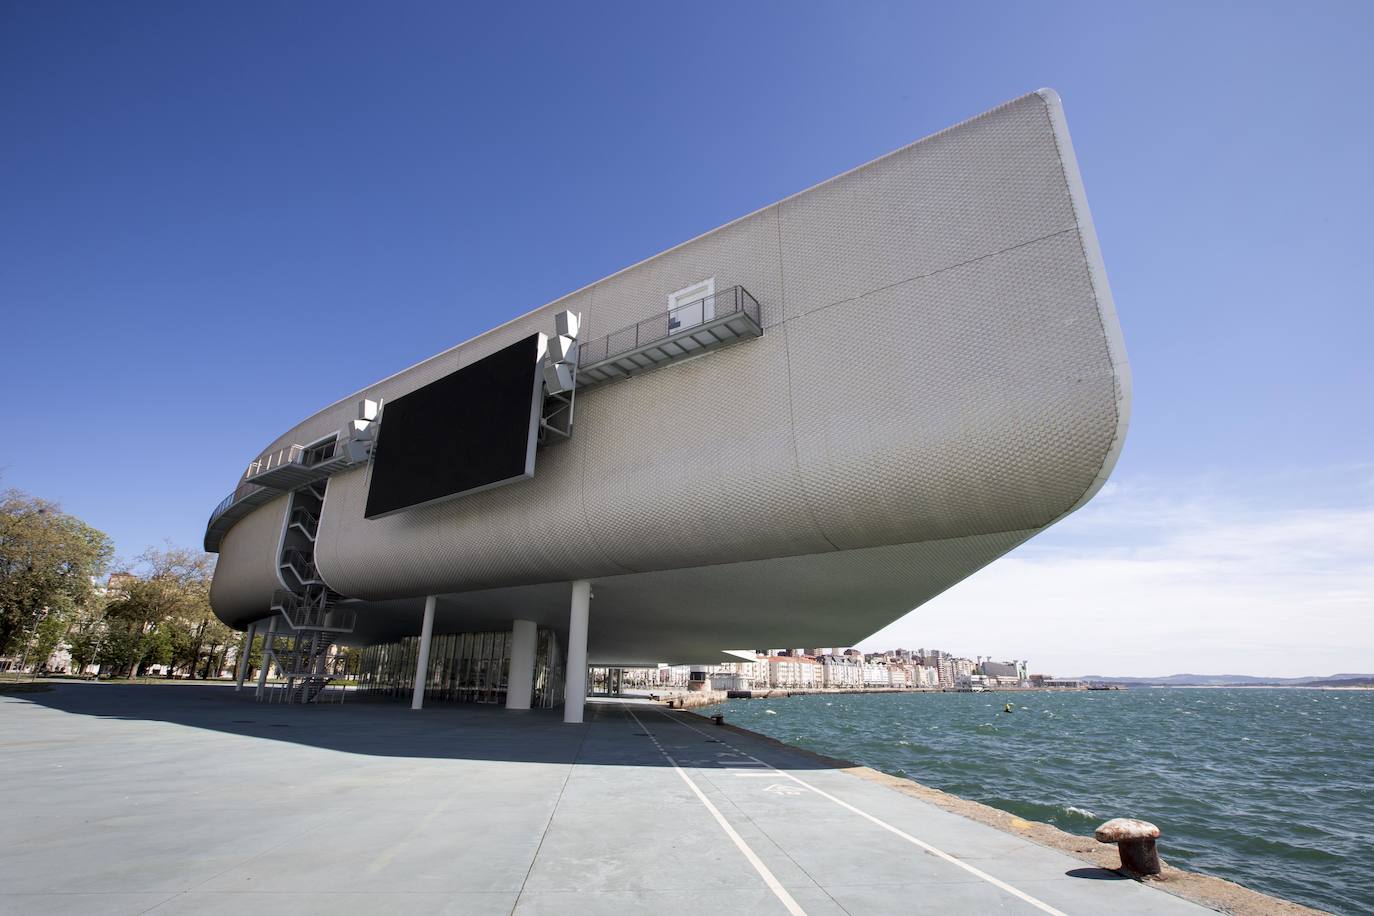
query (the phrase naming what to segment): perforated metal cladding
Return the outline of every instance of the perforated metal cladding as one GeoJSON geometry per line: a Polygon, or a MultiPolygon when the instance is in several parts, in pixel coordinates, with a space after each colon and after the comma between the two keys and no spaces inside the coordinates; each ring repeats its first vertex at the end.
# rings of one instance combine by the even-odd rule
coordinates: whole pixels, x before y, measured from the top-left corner
{"type": "Polygon", "coordinates": [[[688,566],[828,550],[807,512],[792,453],[784,341],[766,337],[747,346],[730,348],[665,371],[592,390],[579,397],[575,439],[540,451],[534,480],[381,519],[360,520],[366,493],[362,471],[332,479],[315,554],[320,570],[335,589],[360,598],[454,590],[455,579],[475,588],[608,575],[672,565],[688,566]],[[765,515],[771,524],[762,529],[751,523],[765,515]]]}
{"type": "Polygon", "coordinates": [[[592,326],[588,333],[598,337],[668,309],[667,295],[713,276],[717,291],[736,285],[744,286],[760,304],[764,328],[782,321],[781,297],[782,293],[778,239],[777,212],[776,205],[731,224],[598,283],[596,306],[591,310],[592,326]]]}
{"type": "Polygon", "coordinates": [[[582,500],[592,531],[607,553],[632,571],[702,565],[774,556],[813,553],[829,549],[809,512],[793,455],[785,339],[779,334],[767,334],[761,339],[611,386],[589,404],[577,433],[588,443],[582,500]]]}
{"type": "MultiPolygon", "coordinates": [[[[688,662],[708,660],[724,648],[770,645],[784,639],[803,645],[849,645],[881,628],[1024,541],[1035,532],[1024,531],[747,562],[706,568],[672,570],[597,580],[589,636],[595,658],[605,663],[624,660],[688,662]],[[656,653],[645,659],[645,647],[656,653]]],[[[566,618],[566,599],[560,609],[566,618]]]]}
{"type": "Polygon", "coordinates": [[[241,521],[226,533],[211,585],[210,598],[212,606],[221,619],[233,625],[241,626],[267,615],[273,591],[278,588],[276,572],[279,542],[290,497],[283,495],[261,507],[241,521]]]}
{"type": "Polygon", "coordinates": [[[1032,94],[779,204],[787,318],[1074,227],[1075,220],[1045,101],[1032,94]]]}
{"type": "MultiPolygon", "coordinates": [[[[1125,420],[1121,362],[1107,344],[1115,323],[1104,281],[1093,289],[1074,193],[1059,154],[1069,141],[1043,96],[1025,97],[640,264],[374,386],[366,394],[396,397],[535,330],[550,332],[555,310],[583,311],[589,338],[662,312],[668,293],[706,277],[747,287],[762,305],[766,336],[694,360],[580,393],[574,439],[539,452],[534,480],[370,522],[362,520],[366,472],[356,471],[331,479],[316,550],[318,566],[334,589],[369,600],[444,593],[450,609],[550,604],[539,613],[565,614],[567,595],[538,583],[597,579],[593,646],[630,658],[649,641],[662,647],[764,643],[783,631],[799,641],[841,645],[861,637],[948,587],[1078,504],[1109,471],[1125,420]]],[[[354,399],[347,399],[282,438],[295,443],[328,432],[352,416],[354,399]]]]}
{"type": "Polygon", "coordinates": [[[549,580],[549,569],[567,570],[574,578],[623,571],[592,538],[579,510],[581,454],[586,445],[576,438],[539,451],[534,479],[378,519],[366,520],[361,516],[366,499],[366,472],[361,469],[331,478],[316,544],[316,564],[333,589],[350,596],[376,598],[459,590],[451,588],[435,589],[434,582],[463,581],[468,589],[549,580]]]}
{"type": "Polygon", "coordinates": [[[1071,231],[821,310],[788,322],[798,454],[811,508],[830,541],[841,549],[1039,527],[1050,522],[1082,495],[1101,466],[1117,418],[1113,376],[1076,231],[1071,231]]]}

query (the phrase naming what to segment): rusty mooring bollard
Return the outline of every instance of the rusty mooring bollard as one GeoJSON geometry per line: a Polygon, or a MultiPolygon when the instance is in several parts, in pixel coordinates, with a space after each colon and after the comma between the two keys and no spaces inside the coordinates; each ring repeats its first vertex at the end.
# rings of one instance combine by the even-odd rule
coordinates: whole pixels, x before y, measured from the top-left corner
{"type": "Polygon", "coordinates": [[[721,714],[713,714],[711,718],[713,722],[716,726],[722,726],[724,723],[724,716],[721,714]]]}
{"type": "Polygon", "coordinates": [[[1104,823],[1095,830],[1095,838],[1102,843],[1117,843],[1123,870],[1141,875],[1157,875],[1162,872],[1156,849],[1156,840],[1160,834],[1159,829],[1153,824],[1140,820],[1128,818],[1115,818],[1104,823]]]}

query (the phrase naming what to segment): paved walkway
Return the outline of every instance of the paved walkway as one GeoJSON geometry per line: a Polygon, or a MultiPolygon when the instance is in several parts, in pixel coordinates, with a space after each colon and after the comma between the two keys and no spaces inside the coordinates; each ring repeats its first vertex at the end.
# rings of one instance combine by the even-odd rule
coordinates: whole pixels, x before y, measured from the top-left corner
{"type": "Polygon", "coordinates": [[[737,913],[882,914],[940,913],[1199,914],[1207,910],[865,780],[826,767],[813,758],[649,705],[594,703],[585,726],[563,726],[556,712],[515,713],[484,707],[437,707],[415,713],[399,703],[363,703],[307,708],[258,704],[229,688],[61,684],[46,693],[0,695],[0,748],[4,749],[0,804],[6,836],[0,852],[0,913],[154,913],[295,914],[402,913],[737,913]]]}

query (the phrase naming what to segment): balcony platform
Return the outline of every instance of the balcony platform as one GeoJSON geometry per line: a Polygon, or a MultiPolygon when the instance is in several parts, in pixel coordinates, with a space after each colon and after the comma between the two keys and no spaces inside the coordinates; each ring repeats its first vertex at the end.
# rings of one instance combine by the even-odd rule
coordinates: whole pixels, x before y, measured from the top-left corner
{"type": "Polygon", "coordinates": [[[580,346],[576,388],[582,389],[663,366],[722,347],[761,336],[763,332],[758,302],[742,287],[737,286],[655,316],[580,346]]]}
{"type": "Polygon", "coordinates": [[[251,468],[245,479],[248,483],[281,491],[297,489],[324,479],[350,464],[342,449],[334,448],[328,457],[306,464],[313,450],[306,450],[299,446],[292,446],[293,455],[285,460],[257,470],[251,468]]]}

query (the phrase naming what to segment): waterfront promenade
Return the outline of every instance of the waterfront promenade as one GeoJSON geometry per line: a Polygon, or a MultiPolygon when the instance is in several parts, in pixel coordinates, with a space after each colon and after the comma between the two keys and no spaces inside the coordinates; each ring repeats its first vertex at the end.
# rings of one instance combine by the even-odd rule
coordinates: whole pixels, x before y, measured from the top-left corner
{"type": "Polygon", "coordinates": [[[875,781],[858,778],[806,754],[660,706],[612,701],[590,704],[587,724],[566,727],[555,710],[518,713],[487,707],[436,707],[413,713],[400,704],[371,702],[319,707],[261,705],[225,686],[152,687],[63,683],[43,692],[0,694],[0,739],[7,771],[0,795],[8,835],[0,862],[0,913],[624,913],[895,913],[934,912],[1181,914],[1210,912],[1156,888],[1124,880],[1062,853],[948,812],[875,781]]]}

